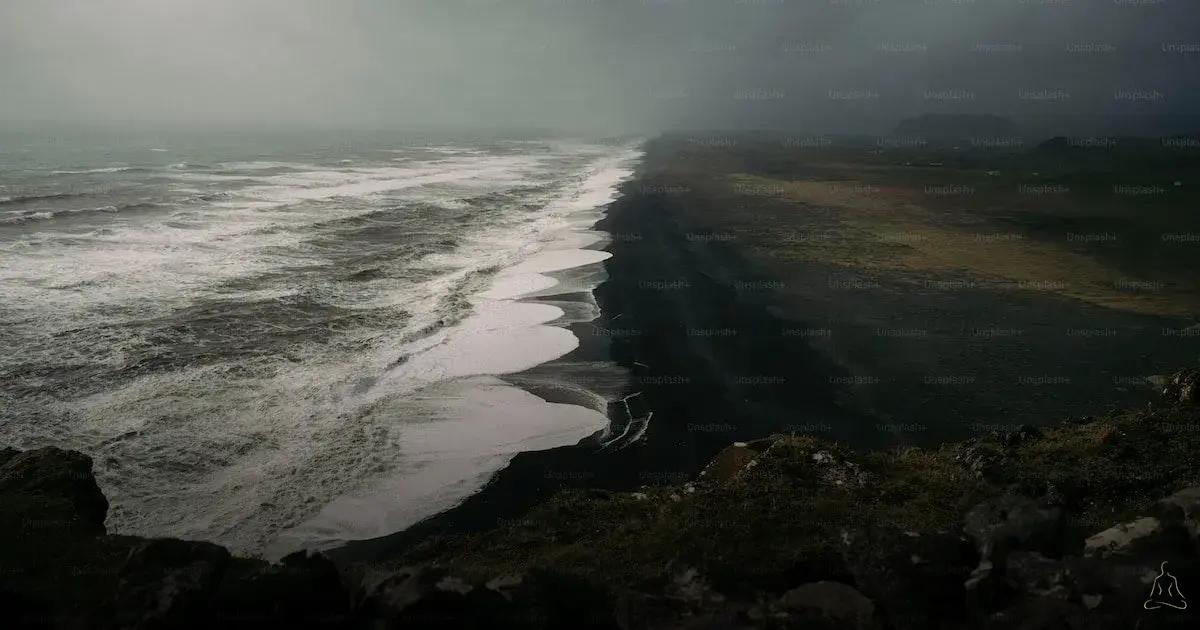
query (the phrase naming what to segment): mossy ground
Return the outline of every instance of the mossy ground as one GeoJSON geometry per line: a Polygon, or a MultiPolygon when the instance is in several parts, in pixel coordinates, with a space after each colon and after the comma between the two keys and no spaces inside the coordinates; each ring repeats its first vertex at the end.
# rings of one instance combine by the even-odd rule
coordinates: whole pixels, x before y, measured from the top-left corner
{"type": "Polygon", "coordinates": [[[1176,407],[1153,411],[1126,412],[1084,422],[1069,422],[1014,445],[999,437],[929,449],[908,448],[859,454],[809,436],[779,436],[751,465],[727,480],[704,480],[680,486],[642,488],[639,492],[574,491],[561,493],[520,520],[485,533],[429,541],[396,562],[431,562],[474,579],[549,567],[611,585],[662,583],[684,567],[693,567],[728,591],[768,589],[800,574],[812,578],[835,575],[843,532],[874,525],[916,532],[955,531],[963,515],[980,501],[1016,487],[1033,494],[1059,493],[1070,516],[1070,525],[1088,535],[1146,510],[1157,499],[1200,480],[1200,431],[1200,417],[1195,408],[1176,407]],[[1000,462],[984,479],[971,471],[961,456],[971,447],[994,450],[1000,462]]]}
{"type": "MultiPolygon", "coordinates": [[[[729,191],[758,203],[765,194],[780,205],[779,222],[800,235],[794,247],[780,241],[777,233],[740,233],[757,254],[779,260],[823,262],[870,275],[886,274],[918,284],[930,278],[955,279],[998,290],[1044,291],[1108,308],[1143,314],[1186,317],[1196,312],[1200,302],[1193,279],[1178,270],[1155,269],[1151,276],[1080,247],[1073,233],[1054,238],[1039,238],[1034,230],[1021,226],[1014,217],[1027,220],[1034,210],[1001,209],[1001,202],[1016,206],[1016,202],[1001,197],[994,203],[967,212],[967,200],[954,205],[942,196],[922,191],[909,181],[901,185],[860,171],[853,180],[799,180],[768,178],[744,173],[733,174],[726,183],[729,191]]],[[[944,174],[950,191],[977,189],[957,182],[971,181],[958,172],[944,174]]],[[[1129,228],[1109,232],[1097,228],[1108,224],[1094,216],[1086,229],[1119,239],[1129,228]]],[[[1062,218],[1071,208],[1040,209],[1043,223],[1051,216],[1062,218]]]]}

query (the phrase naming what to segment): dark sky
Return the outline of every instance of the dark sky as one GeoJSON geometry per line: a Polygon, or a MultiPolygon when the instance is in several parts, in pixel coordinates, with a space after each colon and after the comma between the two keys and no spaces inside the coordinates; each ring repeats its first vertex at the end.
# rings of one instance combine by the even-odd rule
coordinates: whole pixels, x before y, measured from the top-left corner
{"type": "Polygon", "coordinates": [[[3,0],[0,14],[0,123],[263,124],[338,127],[546,127],[592,132],[642,132],[668,128],[785,128],[824,131],[884,131],[906,116],[927,112],[991,112],[1024,122],[1087,131],[1188,124],[1200,107],[1200,3],[1195,0],[67,0],[3,0]]]}

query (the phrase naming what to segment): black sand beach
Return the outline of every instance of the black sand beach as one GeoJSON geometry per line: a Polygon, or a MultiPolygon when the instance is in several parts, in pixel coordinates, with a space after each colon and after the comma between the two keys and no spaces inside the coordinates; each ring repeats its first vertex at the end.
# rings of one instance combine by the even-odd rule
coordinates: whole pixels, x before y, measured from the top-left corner
{"type": "MultiPolygon", "coordinates": [[[[519,455],[482,490],[457,507],[391,537],[354,543],[332,553],[341,560],[384,557],[432,533],[475,531],[515,517],[564,488],[622,489],[687,481],[726,445],[777,433],[811,435],[861,449],[903,444],[923,446],[1141,404],[1150,393],[1145,378],[1193,361],[1196,338],[1168,334],[1188,329],[1193,320],[1150,308],[1114,308],[1098,299],[1078,299],[1036,265],[1020,283],[970,269],[897,270],[871,266],[854,257],[804,256],[794,252],[823,251],[831,241],[869,249],[905,248],[931,228],[893,213],[885,232],[857,246],[835,214],[854,211],[790,197],[776,183],[745,183],[746,173],[802,182],[835,179],[849,191],[876,191],[875,205],[889,204],[875,154],[851,148],[839,156],[789,149],[777,139],[746,138],[718,147],[682,135],[650,141],[643,164],[597,227],[611,234],[606,281],[594,292],[603,314],[595,322],[571,326],[582,341],[575,353],[510,379],[545,397],[570,402],[572,389],[546,385],[573,373],[583,386],[615,393],[620,372],[597,370],[608,358],[633,374],[624,388],[631,399],[610,406],[611,430],[574,446],[519,455]],[[602,440],[625,434],[630,414],[650,417],[643,434],[605,447],[602,440]],[[820,171],[836,161],[842,172],[829,178],[820,171]]],[[[960,211],[975,233],[1009,235],[1012,257],[1044,236],[1012,227],[1016,217],[1028,223],[1037,217],[1023,205],[1006,212],[987,202],[987,212],[960,211]]],[[[1096,232],[1106,223],[1074,217],[1074,230],[1096,232]]],[[[1195,287],[1173,285],[1183,303],[1195,298],[1195,287]]],[[[924,171],[907,184],[926,187],[924,171]]],[[[928,205],[937,209],[946,200],[934,195],[928,205]]],[[[891,162],[911,162],[912,156],[898,155],[891,162]]]]}

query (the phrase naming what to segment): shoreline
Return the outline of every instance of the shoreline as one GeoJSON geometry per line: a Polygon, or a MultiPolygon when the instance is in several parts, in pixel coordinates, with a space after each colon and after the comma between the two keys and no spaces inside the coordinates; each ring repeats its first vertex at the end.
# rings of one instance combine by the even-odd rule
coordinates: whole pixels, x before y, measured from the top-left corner
{"type": "MultiPolygon", "coordinates": [[[[631,389],[632,371],[613,360],[612,340],[593,334],[598,322],[606,320],[605,309],[599,296],[600,288],[613,280],[608,267],[617,253],[613,251],[613,239],[603,226],[608,215],[629,193],[645,165],[644,153],[632,173],[617,186],[613,200],[604,204],[599,217],[583,230],[602,233],[604,238],[581,247],[611,254],[598,262],[544,273],[557,281],[555,285],[517,297],[517,302],[541,304],[566,302],[596,308],[595,318],[574,322],[564,308],[564,321],[547,322],[565,328],[579,341],[576,347],[564,355],[513,374],[504,375],[498,378],[549,403],[575,405],[595,410],[603,401],[608,425],[575,443],[549,449],[518,452],[481,487],[451,507],[435,513],[403,529],[380,537],[351,541],[322,552],[340,565],[377,559],[431,535],[482,530],[527,510],[562,489],[590,485],[619,474],[621,467],[600,457],[601,441],[623,422],[624,412],[618,403],[631,389]],[[595,276],[598,269],[603,278],[589,289],[580,289],[580,276],[595,276]],[[576,388],[571,385],[574,378],[587,381],[576,388]]],[[[630,481],[624,479],[616,483],[627,487],[630,481]]]]}
{"type": "MultiPolygon", "coordinates": [[[[573,387],[560,374],[569,361],[589,351],[575,326],[593,318],[598,309],[590,300],[591,292],[603,275],[601,265],[610,255],[599,248],[605,237],[592,228],[622,182],[632,174],[629,164],[639,156],[634,147],[623,147],[596,161],[583,173],[570,195],[555,199],[545,209],[556,221],[550,229],[538,232],[519,262],[498,271],[481,290],[471,296],[472,313],[448,331],[442,341],[429,345],[379,381],[400,382],[409,372],[429,382],[415,392],[414,403],[430,414],[401,428],[407,436],[398,447],[413,451],[402,473],[385,475],[358,491],[336,499],[307,520],[289,529],[265,550],[265,558],[276,559],[299,549],[326,551],[398,532],[451,509],[475,493],[520,453],[583,443],[608,430],[609,420],[602,399],[608,392],[595,386],[573,387]],[[555,376],[540,383],[528,377],[540,371],[555,376]]],[[[601,362],[592,348],[592,365],[583,365],[583,377],[592,382],[601,374],[611,381],[622,376],[618,368],[601,362]]]]}
{"type": "MultiPolygon", "coordinates": [[[[805,424],[827,426],[834,439],[869,448],[871,436],[856,432],[868,419],[840,407],[832,387],[809,387],[798,403],[782,382],[752,414],[740,409],[738,401],[750,391],[762,390],[758,383],[738,381],[758,366],[766,373],[788,373],[794,381],[817,381],[837,369],[799,338],[781,346],[772,334],[788,325],[752,296],[729,289],[718,276],[722,273],[751,274],[748,264],[736,256],[711,257],[696,248],[663,211],[661,195],[645,194],[656,158],[646,150],[636,172],[621,185],[620,192],[593,228],[610,235],[604,249],[612,255],[603,261],[606,279],[592,291],[601,312],[594,321],[571,324],[581,346],[562,358],[504,378],[540,396],[549,392],[537,382],[561,379],[562,366],[593,360],[617,365],[631,376],[623,389],[610,382],[610,391],[623,391],[622,397],[609,401],[608,415],[612,436],[623,434],[629,414],[621,398],[629,397],[638,417],[654,412],[648,423],[630,428],[635,444],[624,440],[606,449],[601,433],[572,445],[519,453],[482,488],[455,506],[390,535],[352,542],[324,552],[339,565],[389,557],[431,536],[467,533],[491,529],[568,489],[629,490],[644,485],[673,485],[690,480],[728,444],[775,433],[803,431],[805,424]],[[760,340],[744,336],[733,345],[719,338],[679,334],[679,321],[695,321],[695,328],[733,328],[762,331],[760,340]],[[661,273],[686,286],[686,291],[645,290],[645,281],[661,273]],[[799,416],[809,419],[790,425],[788,419],[799,416]],[[606,348],[608,357],[595,355],[606,348]],[[698,409],[710,415],[696,417],[698,409]]],[[[572,397],[561,388],[554,396],[572,397]]]]}
{"type": "MultiPolygon", "coordinates": [[[[865,451],[901,446],[932,447],[1023,425],[1038,425],[1146,403],[1149,387],[1121,386],[1098,397],[1080,397],[1077,392],[1092,380],[1064,388],[1031,371],[1064,364],[1072,378],[1092,360],[1101,374],[1121,362],[1069,335],[1055,337],[1046,317],[1067,327],[1085,317],[1138,332],[1157,319],[1142,313],[1102,312],[1092,304],[1047,294],[968,284],[963,290],[913,291],[911,275],[888,276],[843,260],[785,260],[753,255],[761,241],[746,240],[745,229],[780,231],[787,196],[758,196],[759,189],[787,192],[785,187],[735,183],[729,190],[720,173],[752,166],[724,162],[710,149],[665,136],[647,141],[639,167],[594,227],[608,234],[605,281],[592,291],[601,314],[592,322],[571,324],[581,346],[570,355],[508,379],[543,394],[576,400],[568,389],[543,387],[579,359],[607,348],[610,360],[633,375],[624,393],[649,423],[629,429],[638,444],[602,449],[602,439],[622,434],[627,415],[622,403],[608,405],[611,435],[594,435],[574,445],[517,455],[480,490],[455,507],[389,536],[351,543],[329,554],[340,562],[387,557],[432,535],[477,532],[518,517],[562,489],[619,490],[684,483],[691,479],[727,445],[775,434],[810,436],[865,451]],[[985,323],[999,317],[1029,331],[1029,336],[972,338],[956,327],[975,318],[985,323]],[[795,332],[810,329],[831,333],[817,338],[795,332]],[[930,319],[938,307],[946,310],[945,321],[930,319]],[[928,405],[947,407],[932,417],[925,411],[928,405]],[[975,371],[992,378],[973,381],[975,371]]],[[[1127,342],[1113,347],[1145,371],[1183,363],[1188,350],[1127,342]]],[[[767,245],[821,254],[828,240],[768,239],[767,245]]],[[[833,233],[822,223],[794,228],[833,233]]],[[[742,151],[755,158],[760,147],[748,144],[742,151]]],[[[780,150],[765,144],[768,158],[780,150]]]]}

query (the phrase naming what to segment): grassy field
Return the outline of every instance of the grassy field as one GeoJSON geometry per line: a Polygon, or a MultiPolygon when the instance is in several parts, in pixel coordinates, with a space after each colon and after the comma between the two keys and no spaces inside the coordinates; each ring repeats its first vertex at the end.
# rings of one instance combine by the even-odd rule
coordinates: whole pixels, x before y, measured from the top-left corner
{"type": "Polygon", "coordinates": [[[678,151],[684,161],[675,175],[703,196],[724,200],[724,211],[704,216],[714,230],[723,230],[767,266],[802,261],[819,262],[916,284],[944,281],[968,282],[999,290],[1036,291],[1124,311],[1187,318],[1200,313],[1200,275],[1192,271],[1200,260],[1199,168],[1189,161],[1171,162],[1168,169],[1140,155],[1111,151],[1109,160],[1083,160],[1035,151],[1020,153],[846,149],[793,149],[766,141],[733,148],[688,144],[678,151]],[[695,171],[707,172],[710,177],[694,178],[695,171]]]}

